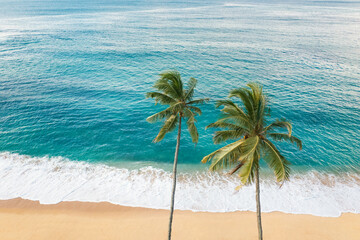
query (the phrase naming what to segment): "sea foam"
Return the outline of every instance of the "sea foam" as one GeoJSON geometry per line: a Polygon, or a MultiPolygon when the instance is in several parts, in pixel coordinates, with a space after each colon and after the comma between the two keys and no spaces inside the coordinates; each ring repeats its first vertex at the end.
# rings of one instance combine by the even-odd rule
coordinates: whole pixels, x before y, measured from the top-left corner
{"type": "MultiPolygon", "coordinates": [[[[85,201],[94,202],[105,201],[126,206],[134,206],[161,209],[168,209],[170,201],[171,181],[171,173],[152,167],[145,167],[135,170],[113,167],[101,164],[92,164],[84,162],[71,161],[61,157],[33,157],[6,152],[1,152],[0,157],[0,199],[9,199],[19,197],[32,200],[38,200],[43,204],[52,204],[64,201],[85,201]]],[[[303,174],[294,174],[290,182],[285,183],[281,188],[271,179],[266,177],[261,182],[261,199],[263,212],[279,211],[287,213],[306,214],[335,217],[345,212],[360,213],[360,174],[346,174],[334,175],[311,171],[303,174]]],[[[239,191],[235,190],[239,183],[239,179],[216,173],[203,172],[179,174],[176,195],[175,208],[184,210],[218,212],[243,211],[255,211],[255,189],[253,185],[242,187],[239,191]]]]}

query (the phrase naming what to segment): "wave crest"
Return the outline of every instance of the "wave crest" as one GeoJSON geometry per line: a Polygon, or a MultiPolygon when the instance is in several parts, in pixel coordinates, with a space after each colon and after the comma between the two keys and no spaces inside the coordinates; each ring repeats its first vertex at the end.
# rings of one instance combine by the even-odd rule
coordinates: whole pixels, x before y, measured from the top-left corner
{"type": "MultiPolygon", "coordinates": [[[[33,157],[6,152],[1,152],[0,157],[0,199],[9,199],[19,197],[32,200],[38,200],[44,204],[51,204],[63,201],[87,201],[94,202],[105,201],[126,206],[132,206],[162,209],[169,209],[171,185],[171,174],[161,169],[150,167],[144,167],[137,170],[132,170],[82,162],[71,161],[61,157],[33,157]]],[[[295,174],[290,182],[285,183],[281,188],[271,179],[266,178],[261,181],[261,198],[263,212],[280,211],[288,213],[309,214],[321,216],[337,216],[345,212],[360,213],[360,175],[345,173],[338,175],[321,173],[316,171],[311,171],[303,174],[295,174]]],[[[255,191],[254,186],[245,186],[239,191],[234,190],[239,183],[238,178],[221,175],[217,173],[199,172],[178,174],[175,208],[184,210],[218,212],[243,211],[255,211],[255,191]]]]}

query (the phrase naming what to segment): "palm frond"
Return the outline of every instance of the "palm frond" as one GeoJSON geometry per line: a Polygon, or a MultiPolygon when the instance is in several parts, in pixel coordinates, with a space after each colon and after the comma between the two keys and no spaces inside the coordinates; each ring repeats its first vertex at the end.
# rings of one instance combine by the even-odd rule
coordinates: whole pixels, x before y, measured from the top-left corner
{"type": "Polygon", "coordinates": [[[201,109],[197,107],[193,106],[188,106],[186,107],[195,112],[200,116],[202,113],[201,109]]]}
{"type": "Polygon", "coordinates": [[[176,100],[169,96],[165,94],[157,92],[150,92],[146,93],[146,98],[154,98],[155,100],[155,106],[158,102],[163,105],[167,104],[168,105],[172,104],[176,102],[176,100]]]}
{"type": "Polygon", "coordinates": [[[264,141],[263,139],[263,149],[265,154],[264,159],[268,164],[271,169],[273,169],[273,170],[278,182],[282,182],[289,179],[290,171],[290,169],[288,165],[290,164],[285,158],[279,151],[269,140],[265,139],[264,141]]]}
{"type": "Polygon", "coordinates": [[[162,140],[166,134],[174,130],[175,129],[178,122],[178,118],[179,118],[177,114],[173,114],[164,122],[163,126],[160,130],[158,134],[154,140],[152,141],[154,142],[158,142],[162,140]]]}
{"type": "Polygon", "coordinates": [[[256,150],[258,149],[258,144],[259,146],[260,138],[257,136],[253,136],[255,137],[251,137],[247,138],[241,146],[241,154],[240,161],[249,157],[253,155],[256,150]]]}
{"type": "Polygon", "coordinates": [[[219,144],[229,140],[232,140],[240,138],[244,135],[245,131],[244,129],[239,128],[235,130],[230,130],[216,131],[214,136],[213,139],[214,144],[219,144]]]}
{"type": "Polygon", "coordinates": [[[182,112],[185,108],[185,106],[183,102],[179,101],[177,103],[176,101],[173,105],[172,103],[169,108],[170,108],[172,112],[177,113],[182,112]]]}
{"type": "Polygon", "coordinates": [[[244,104],[246,111],[249,117],[254,120],[254,114],[255,110],[253,105],[254,105],[253,101],[252,92],[249,90],[245,88],[240,88],[230,91],[229,97],[237,97],[241,99],[243,104],[244,104]]]}
{"type": "Polygon", "coordinates": [[[168,82],[168,83],[176,93],[179,99],[183,97],[183,84],[181,78],[181,76],[179,72],[174,70],[171,70],[167,71],[160,73],[160,77],[168,82]]]}
{"type": "Polygon", "coordinates": [[[189,108],[185,107],[184,109],[183,107],[183,111],[182,114],[183,112],[183,117],[188,118],[194,118],[194,122],[195,120],[195,113],[190,110],[189,108]]]}
{"type": "Polygon", "coordinates": [[[223,100],[217,100],[214,107],[219,108],[220,106],[229,107],[236,109],[238,112],[243,113],[243,112],[239,107],[239,106],[232,101],[227,99],[223,100]]]}
{"type": "Polygon", "coordinates": [[[196,122],[194,118],[189,118],[187,122],[187,124],[188,130],[192,139],[192,142],[197,143],[198,141],[199,135],[197,129],[195,125],[195,121],[196,122]]]}
{"type": "Polygon", "coordinates": [[[256,117],[257,127],[258,129],[262,129],[265,123],[266,110],[267,104],[266,100],[264,95],[261,95],[257,98],[259,99],[257,103],[256,101],[256,117]]]}
{"type": "Polygon", "coordinates": [[[173,86],[174,85],[171,85],[167,79],[159,78],[155,83],[153,87],[158,90],[171,97],[174,99],[179,100],[181,97],[173,86]]]}
{"type": "Polygon", "coordinates": [[[243,185],[250,184],[253,182],[255,173],[255,168],[258,167],[259,163],[259,156],[258,151],[254,151],[251,156],[249,156],[241,161],[242,162],[245,164],[240,168],[240,170],[238,174],[240,178],[243,185]]]}
{"type": "Polygon", "coordinates": [[[197,129],[195,125],[196,120],[195,117],[195,113],[194,113],[188,108],[184,108],[184,113],[183,111],[184,117],[188,118],[187,123],[188,130],[193,142],[196,143],[198,142],[198,137],[199,137],[197,129]]]}
{"type": "Polygon", "coordinates": [[[202,99],[197,99],[187,102],[187,105],[198,104],[202,104],[206,103],[211,99],[209,98],[204,98],[202,99]]]}
{"type": "Polygon", "coordinates": [[[288,134],[280,133],[267,133],[267,136],[271,137],[273,140],[278,141],[286,141],[296,145],[300,151],[301,149],[302,151],[302,141],[298,138],[294,136],[289,136],[288,134]]]}
{"type": "Polygon", "coordinates": [[[292,132],[292,124],[288,121],[285,120],[287,119],[282,119],[280,120],[278,119],[272,123],[266,127],[265,127],[264,131],[265,133],[269,131],[274,130],[276,128],[287,129],[288,131],[288,135],[291,136],[292,132]]]}
{"type": "Polygon", "coordinates": [[[227,174],[228,175],[232,175],[241,168],[244,164],[243,162],[239,162],[235,167],[236,168],[231,169],[227,174]]]}
{"type": "Polygon", "coordinates": [[[247,86],[252,90],[252,94],[251,95],[253,99],[254,104],[255,103],[260,101],[260,100],[263,96],[262,91],[262,87],[261,85],[257,83],[251,82],[252,83],[248,83],[247,86]]]}
{"type": "Polygon", "coordinates": [[[185,90],[185,95],[184,100],[187,101],[192,99],[194,92],[195,86],[196,88],[197,80],[194,78],[190,78],[188,82],[186,92],[185,90]]]}
{"type": "Polygon", "coordinates": [[[146,119],[149,123],[153,123],[163,119],[166,118],[167,118],[171,116],[173,112],[172,111],[172,107],[168,107],[168,108],[164,110],[154,114],[150,116],[146,119]]]}
{"type": "Polygon", "coordinates": [[[249,184],[253,182],[254,174],[254,167],[257,166],[260,158],[259,153],[260,138],[258,136],[254,136],[254,137],[247,138],[241,146],[241,155],[239,159],[244,164],[241,168],[239,172],[239,176],[242,182],[242,184],[249,184]]]}
{"type": "Polygon", "coordinates": [[[235,130],[239,129],[240,131],[240,129],[245,131],[246,130],[242,128],[242,127],[232,123],[229,123],[221,119],[217,121],[208,125],[205,129],[212,128],[226,128],[231,130],[235,130]]]}
{"type": "Polygon", "coordinates": [[[239,121],[244,125],[248,126],[249,128],[251,122],[248,116],[244,116],[238,113],[237,110],[234,109],[229,107],[226,107],[221,110],[223,115],[223,118],[229,117],[233,117],[234,120],[239,121]]]}
{"type": "Polygon", "coordinates": [[[236,104],[233,101],[229,100],[218,100],[216,103],[216,108],[221,107],[219,106],[223,106],[225,107],[223,111],[224,112],[228,113],[232,115],[239,115],[243,118],[245,119],[249,119],[249,116],[236,104]]]}
{"type": "Polygon", "coordinates": [[[227,145],[221,148],[206,156],[202,159],[202,162],[205,163],[210,161],[212,162],[209,168],[212,172],[213,171],[225,168],[232,165],[236,163],[240,155],[240,149],[241,143],[242,145],[245,140],[241,139],[233,143],[227,145]]]}
{"type": "Polygon", "coordinates": [[[250,130],[249,126],[248,125],[248,121],[242,117],[238,115],[234,116],[229,115],[225,114],[221,118],[216,121],[215,124],[226,123],[230,123],[236,125],[240,128],[247,129],[245,130],[250,130]]]}

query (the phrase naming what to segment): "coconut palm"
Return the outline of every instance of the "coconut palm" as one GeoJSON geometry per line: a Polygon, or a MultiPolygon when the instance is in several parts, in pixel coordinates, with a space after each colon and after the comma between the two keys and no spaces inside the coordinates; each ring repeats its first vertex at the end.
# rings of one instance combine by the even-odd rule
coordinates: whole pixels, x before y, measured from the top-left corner
{"type": "Polygon", "coordinates": [[[176,147],[173,168],[173,185],[171,199],[170,217],[169,222],[168,239],[171,240],[171,235],[173,215],[176,184],[176,175],[181,132],[181,126],[182,120],[186,121],[187,127],[193,142],[198,143],[198,133],[195,125],[196,119],[195,120],[196,115],[201,115],[201,109],[193,105],[202,104],[208,101],[210,99],[193,99],[194,92],[197,82],[196,78],[190,78],[187,84],[186,88],[184,88],[180,73],[177,71],[166,71],[160,74],[160,78],[154,83],[154,88],[158,90],[157,92],[147,92],[146,97],[155,99],[155,104],[159,103],[163,105],[169,105],[166,109],[159,112],[147,118],[148,122],[152,123],[163,120],[163,124],[158,134],[153,142],[158,142],[162,140],[166,134],[174,130],[178,126],[177,142],[176,147]]]}
{"type": "Polygon", "coordinates": [[[270,117],[270,110],[267,104],[267,100],[262,90],[262,86],[255,83],[249,83],[246,87],[237,89],[230,91],[229,98],[236,97],[241,100],[242,105],[240,106],[230,100],[221,100],[216,102],[216,107],[223,106],[221,118],[215,122],[207,126],[207,128],[219,128],[224,130],[216,131],[213,140],[215,144],[222,143],[229,140],[237,140],[225,146],[206,156],[202,160],[203,163],[211,161],[210,170],[220,170],[229,167],[234,167],[228,174],[234,174],[237,170],[241,181],[241,185],[250,184],[255,181],[256,189],[256,202],[258,229],[258,238],[262,240],[261,210],[260,201],[260,188],[259,179],[260,159],[263,159],[273,171],[278,182],[282,184],[285,181],[289,179],[290,170],[288,162],[271,140],[276,141],[286,141],[295,144],[301,151],[302,143],[298,138],[292,136],[292,124],[284,119],[278,120],[268,124],[266,117],[270,117]],[[281,129],[288,131],[286,132],[275,132],[281,129]]]}

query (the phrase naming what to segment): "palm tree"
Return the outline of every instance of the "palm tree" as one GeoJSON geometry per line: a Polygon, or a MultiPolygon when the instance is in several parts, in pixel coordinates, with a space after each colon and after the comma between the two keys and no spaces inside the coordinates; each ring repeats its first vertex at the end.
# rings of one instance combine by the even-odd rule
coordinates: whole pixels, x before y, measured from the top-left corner
{"type": "Polygon", "coordinates": [[[234,167],[228,174],[232,174],[239,170],[238,174],[243,185],[250,184],[255,181],[256,187],[256,202],[258,229],[258,238],[262,240],[261,210],[260,203],[260,188],[259,179],[260,159],[264,159],[268,166],[273,170],[278,182],[281,183],[289,179],[290,170],[289,165],[290,164],[277,148],[270,140],[277,141],[286,141],[295,144],[301,151],[302,145],[302,141],[292,135],[292,124],[284,119],[274,121],[267,125],[266,117],[270,116],[270,110],[268,106],[266,97],[263,93],[261,85],[254,83],[249,83],[246,87],[237,89],[230,91],[229,98],[234,97],[240,98],[243,105],[240,106],[230,100],[221,100],[216,102],[216,107],[223,106],[221,118],[215,122],[207,126],[207,128],[222,128],[225,130],[216,131],[213,140],[215,144],[222,143],[229,140],[237,140],[225,146],[206,156],[202,160],[203,163],[211,161],[210,170],[220,170],[229,167],[234,167]],[[276,132],[279,129],[285,129],[288,133],[276,132]]]}
{"type": "Polygon", "coordinates": [[[210,99],[193,99],[194,92],[197,82],[196,78],[190,78],[186,88],[184,89],[183,83],[179,71],[166,71],[160,74],[160,78],[155,82],[154,87],[159,92],[148,92],[146,95],[147,98],[155,98],[155,104],[159,103],[163,105],[169,105],[166,109],[159,112],[147,118],[148,122],[152,123],[163,120],[163,124],[158,134],[153,142],[158,142],[162,140],[166,134],[174,130],[178,124],[177,142],[176,147],[173,168],[173,185],[171,199],[170,217],[169,222],[168,239],[171,240],[171,235],[173,215],[176,184],[176,175],[179,149],[180,143],[181,127],[182,119],[186,120],[187,127],[193,142],[198,143],[198,133],[195,124],[196,120],[194,116],[202,114],[201,109],[192,105],[202,104],[208,101],[210,99]]]}

